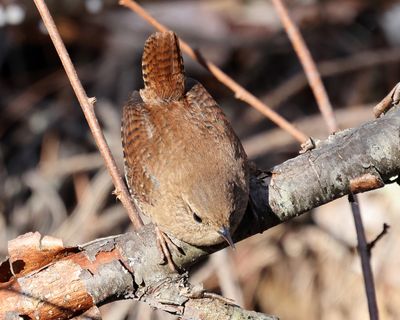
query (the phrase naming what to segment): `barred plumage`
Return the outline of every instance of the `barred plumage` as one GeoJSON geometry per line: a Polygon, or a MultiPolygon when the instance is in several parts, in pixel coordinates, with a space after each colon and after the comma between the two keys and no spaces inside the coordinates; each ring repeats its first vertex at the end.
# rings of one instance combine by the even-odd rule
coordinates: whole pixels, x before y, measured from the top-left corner
{"type": "Polygon", "coordinates": [[[202,85],[190,79],[184,83],[183,65],[177,38],[173,32],[153,34],[146,42],[143,57],[143,76],[146,87],[139,92],[135,92],[124,107],[122,122],[122,139],[124,154],[126,179],[134,199],[138,206],[163,232],[194,245],[212,245],[229,239],[229,232],[234,232],[242,218],[247,205],[249,188],[247,158],[242,146],[221,109],[202,85]]]}

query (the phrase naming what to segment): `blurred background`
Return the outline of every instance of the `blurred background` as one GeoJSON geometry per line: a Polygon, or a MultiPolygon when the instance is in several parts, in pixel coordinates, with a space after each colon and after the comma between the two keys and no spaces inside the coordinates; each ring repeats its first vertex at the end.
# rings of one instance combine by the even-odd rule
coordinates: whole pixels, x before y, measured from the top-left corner
{"type": "MultiPolygon", "coordinates": [[[[2,0],[0,8],[0,258],[7,256],[7,241],[31,230],[63,238],[66,245],[73,245],[104,236],[125,232],[130,229],[130,223],[122,207],[112,194],[113,186],[100,158],[79,106],[32,1],[2,0]]],[[[191,271],[192,282],[203,282],[207,289],[233,299],[243,307],[279,316],[283,319],[368,319],[368,313],[359,261],[356,251],[356,238],[352,216],[346,199],[340,199],[284,224],[241,242],[236,251],[227,250],[215,254],[191,271]]],[[[328,133],[298,60],[269,0],[236,0],[190,1],[141,1],[142,6],[245,87],[310,136],[323,139],[328,133]]],[[[385,96],[400,79],[400,2],[385,0],[286,0],[291,15],[299,26],[320,71],[341,129],[353,127],[373,118],[372,107],[385,96]]],[[[121,108],[131,92],[142,87],[140,62],[144,41],[155,30],[134,13],[110,0],[47,0],[48,5],[88,95],[97,97],[96,111],[111,149],[122,171],[122,153],[120,139],[121,108]]],[[[381,230],[384,222],[390,225],[389,233],[373,248],[372,259],[381,319],[400,319],[400,253],[399,185],[392,185],[360,196],[362,214],[368,239],[372,241],[381,230]]],[[[255,110],[234,98],[233,94],[194,61],[184,56],[186,74],[202,82],[224,110],[242,141],[249,156],[260,168],[268,169],[298,154],[299,144],[255,110]]],[[[104,319],[174,319],[174,317],[131,301],[111,303],[101,308],[104,319]]]]}

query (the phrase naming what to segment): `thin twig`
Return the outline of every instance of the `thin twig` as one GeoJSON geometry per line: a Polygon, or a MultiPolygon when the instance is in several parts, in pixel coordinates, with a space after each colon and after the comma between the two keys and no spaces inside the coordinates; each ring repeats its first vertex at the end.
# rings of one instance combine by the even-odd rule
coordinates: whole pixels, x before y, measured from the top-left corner
{"type": "Polygon", "coordinates": [[[41,16],[45,26],[56,49],[72,87],[83,111],[92,133],[93,137],[102,156],[116,188],[118,197],[126,209],[135,229],[138,230],[143,224],[138,212],[134,206],[127,189],[122,179],[99,124],[93,108],[94,102],[93,98],[89,99],[86,94],[78,77],[64,44],[56,27],[53,19],[46,5],[43,0],[34,0],[36,6],[41,16]]]}
{"type": "MultiPolygon", "coordinates": [[[[361,70],[365,68],[371,68],[380,65],[393,63],[397,63],[400,59],[400,48],[389,48],[391,49],[386,49],[366,51],[342,58],[338,58],[321,62],[316,66],[322,78],[323,77],[330,77],[341,74],[361,70]]],[[[303,72],[301,72],[296,74],[260,98],[263,100],[267,100],[272,108],[275,108],[282,103],[299,92],[308,84],[307,79],[303,72]]]]}
{"type": "MultiPolygon", "coordinates": [[[[199,52],[194,50],[183,40],[179,39],[181,48],[188,56],[197,61],[209,70],[216,78],[233,92],[236,98],[246,102],[264,115],[277,125],[290,134],[299,142],[303,142],[307,140],[308,136],[302,132],[256,97],[241,86],[235,81],[211,62],[202,57],[199,52]]],[[[157,29],[164,32],[168,30],[168,28],[160,23],[138,4],[134,1],[130,0],[120,0],[119,4],[127,7],[136,13],[157,29]]]]}
{"type": "Polygon", "coordinates": [[[296,25],[290,17],[286,7],[282,0],[272,0],[282,23],[285,29],[305,72],[311,88],[316,99],[319,108],[330,132],[334,132],[338,130],[332,107],[318,71],[310,53],[300,32],[296,25]]]}
{"type": "Polygon", "coordinates": [[[391,227],[387,224],[385,223],[384,222],[382,231],[378,234],[374,240],[368,243],[368,246],[367,244],[369,254],[371,254],[372,249],[373,249],[376,244],[384,235],[388,233],[388,229],[391,227]]]}
{"type": "MultiPolygon", "coordinates": [[[[330,132],[334,132],[338,130],[337,125],[329,99],[315,63],[311,55],[299,30],[290,17],[286,7],[282,0],[272,0],[288,36],[297,54],[305,72],[308,81],[316,99],[318,106],[330,132]]],[[[349,199],[351,206],[355,223],[358,242],[358,248],[360,256],[369,311],[371,320],[375,320],[379,319],[374,282],[372,271],[370,264],[370,251],[366,239],[357,198],[355,195],[350,194],[349,199]]]]}
{"type": "Polygon", "coordinates": [[[358,242],[358,249],[360,257],[364,280],[364,284],[368,303],[369,314],[371,320],[378,320],[379,316],[376,298],[374,281],[373,276],[372,269],[370,263],[370,250],[369,250],[365,235],[360,211],[358,200],[356,195],[350,194],[349,196],[349,200],[353,214],[356,230],[358,242]]]}

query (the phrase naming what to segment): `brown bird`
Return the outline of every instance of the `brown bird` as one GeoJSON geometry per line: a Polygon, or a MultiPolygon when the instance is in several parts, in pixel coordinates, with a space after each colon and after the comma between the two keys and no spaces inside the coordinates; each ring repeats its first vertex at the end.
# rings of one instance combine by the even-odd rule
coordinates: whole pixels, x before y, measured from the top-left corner
{"type": "Polygon", "coordinates": [[[142,60],[144,89],[134,92],[123,109],[122,132],[126,180],[133,198],[139,208],[162,232],[195,246],[207,246],[221,243],[224,239],[233,247],[231,235],[236,229],[244,214],[248,202],[249,190],[247,157],[241,144],[219,106],[201,84],[191,79],[185,80],[182,57],[176,35],[172,32],[154,33],[146,42],[142,60]]]}

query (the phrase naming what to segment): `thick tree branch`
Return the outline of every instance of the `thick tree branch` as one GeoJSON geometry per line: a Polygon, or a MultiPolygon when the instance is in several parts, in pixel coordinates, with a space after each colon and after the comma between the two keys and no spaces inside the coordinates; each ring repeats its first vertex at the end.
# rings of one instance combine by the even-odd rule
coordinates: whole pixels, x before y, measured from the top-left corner
{"type": "MultiPolygon", "coordinates": [[[[10,248],[10,259],[2,264],[0,268],[0,309],[12,315],[42,316],[41,319],[67,319],[88,309],[93,305],[100,305],[115,300],[133,298],[186,318],[219,319],[231,319],[235,313],[255,319],[268,319],[265,315],[250,313],[206,294],[189,284],[185,273],[179,275],[172,273],[167,266],[161,265],[152,225],[148,225],[139,231],[96,241],[78,248],[65,248],[59,246],[50,250],[43,244],[44,238],[37,247],[44,251],[36,254],[45,257],[41,263],[39,259],[33,259],[35,250],[21,246],[22,240],[18,237],[10,248]]],[[[330,136],[327,140],[319,143],[316,148],[273,168],[270,173],[254,172],[251,183],[251,194],[254,212],[247,212],[234,238],[239,241],[323,204],[350,193],[371,190],[395,181],[400,171],[400,109],[396,106],[380,118],[366,123],[358,128],[345,130],[330,136]]],[[[173,252],[174,262],[183,271],[220,247],[197,248],[175,240],[183,252],[173,252]]]]}
{"type": "MultiPolygon", "coordinates": [[[[180,316],[186,319],[239,319],[270,320],[276,318],[255,312],[245,310],[211,294],[204,293],[202,289],[191,286],[187,280],[187,274],[180,275],[171,272],[169,268],[160,264],[160,258],[156,243],[153,225],[147,225],[138,232],[97,240],[81,247],[73,248],[64,248],[56,240],[46,237],[42,239],[38,233],[21,236],[10,243],[10,259],[2,264],[0,270],[0,319],[18,319],[22,317],[30,319],[69,319],[84,312],[95,305],[99,306],[115,300],[134,299],[145,302],[152,306],[180,316]],[[48,263],[49,256],[53,257],[52,262],[48,263]]],[[[197,250],[189,256],[204,255],[205,251],[197,250]]],[[[187,265],[191,262],[184,258],[179,260],[187,265]]]]}

